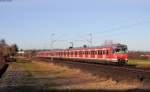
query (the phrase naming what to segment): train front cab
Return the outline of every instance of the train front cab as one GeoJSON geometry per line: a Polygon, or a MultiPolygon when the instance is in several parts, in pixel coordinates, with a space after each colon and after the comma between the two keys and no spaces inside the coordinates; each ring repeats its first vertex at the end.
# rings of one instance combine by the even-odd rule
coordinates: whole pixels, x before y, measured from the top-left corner
{"type": "Polygon", "coordinates": [[[126,45],[116,44],[118,45],[113,46],[112,51],[113,49],[112,54],[113,52],[112,57],[112,62],[114,62],[120,65],[127,64],[128,60],[128,50],[126,45]]]}

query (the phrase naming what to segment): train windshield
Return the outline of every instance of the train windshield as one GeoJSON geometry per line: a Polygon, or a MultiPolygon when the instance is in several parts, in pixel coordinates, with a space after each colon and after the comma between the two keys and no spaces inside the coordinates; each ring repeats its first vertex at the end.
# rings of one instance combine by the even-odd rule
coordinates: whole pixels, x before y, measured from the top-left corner
{"type": "Polygon", "coordinates": [[[115,53],[127,53],[127,48],[117,48],[112,51],[115,53]]]}

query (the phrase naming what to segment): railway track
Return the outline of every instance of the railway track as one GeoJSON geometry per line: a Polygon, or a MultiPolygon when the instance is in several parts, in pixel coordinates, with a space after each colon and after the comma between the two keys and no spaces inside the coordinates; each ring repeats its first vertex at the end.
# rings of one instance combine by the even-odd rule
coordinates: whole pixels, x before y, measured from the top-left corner
{"type": "MultiPolygon", "coordinates": [[[[131,71],[137,71],[150,73],[150,68],[148,68],[136,67],[136,65],[121,65],[121,66],[114,64],[106,64],[95,62],[87,62],[83,61],[85,62],[79,61],[76,62],[72,61],[68,61],[64,60],[66,61],[63,60],[63,62],[70,63],[74,63],[85,64],[96,65],[100,65],[98,66],[102,65],[112,67],[118,69],[116,68],[125,69],[131,71]]],[[[50,59],[46,58],[48,59],[43,59],[41,60],[45,60],[48,61],[46,60],[50,61],[50,59]]],[[[61,62],[62,62],[62,60],[56,60],[54,61],[61,62]]]]}
{"type": "Polygon", "coordinates": [[[144,86],[142,87],[150,88],[150,69],[137,68],[136,66],[130,66],[128,65],[124,66],[108,65],[101,64],[95,63],[76,62],[66,61],[62,61],[58,60],[54,61],[50,61],[50,59],[39,59],[42,61],[46,61],[57,64],[58,65],[62,66],[66,66],[72,69],[72,68],[75,69],[79,69],[84,72],[87,73],[89,73],[93,75],[94,76],[96,76],[104,79],[105,80],[110,79],[114,80],[118,83],[127,82],[132,84],[137,83],[139,83],[144,86]]]}

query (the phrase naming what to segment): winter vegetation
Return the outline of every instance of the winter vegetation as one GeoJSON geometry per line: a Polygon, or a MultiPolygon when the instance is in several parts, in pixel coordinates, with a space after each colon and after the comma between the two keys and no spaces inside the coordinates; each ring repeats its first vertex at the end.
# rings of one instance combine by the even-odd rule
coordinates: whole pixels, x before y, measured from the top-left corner
{"type": "Polygon", "coordinates": [[[18,48],[16,44],[8,45],[4,39],[3,39],[1,40],[0,41],[0,62],[6,62],[12,60],[15,56],[17,54],[18,48]]]}

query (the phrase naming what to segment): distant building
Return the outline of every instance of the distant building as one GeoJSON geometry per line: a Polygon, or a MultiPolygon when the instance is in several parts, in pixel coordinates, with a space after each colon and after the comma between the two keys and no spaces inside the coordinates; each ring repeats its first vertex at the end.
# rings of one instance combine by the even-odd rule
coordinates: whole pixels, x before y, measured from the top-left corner
{"type": "Polygon", "coordinates": [[[143,57],[150,58],[150,54],[144,54],[146,55],[142,54],[141,57],[143,57]]]}
{"type": "Polygon", "coordinates": [[[23,51],[18,51],[17,54],[19,56],[24,56],[25,52],[23,51]]]}

